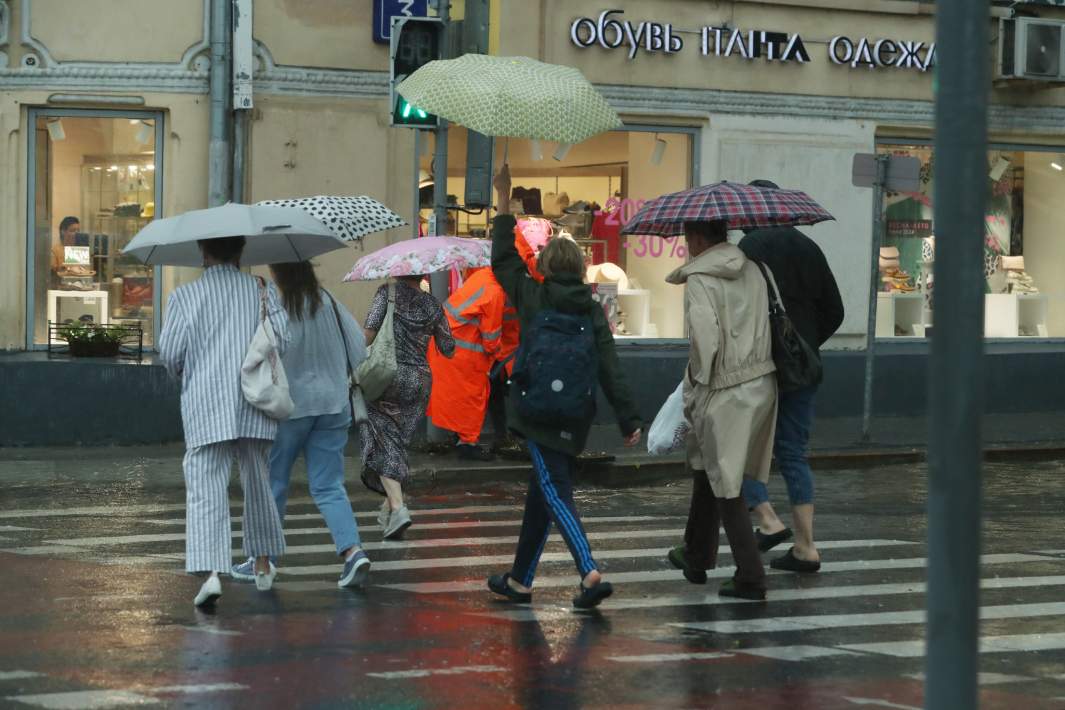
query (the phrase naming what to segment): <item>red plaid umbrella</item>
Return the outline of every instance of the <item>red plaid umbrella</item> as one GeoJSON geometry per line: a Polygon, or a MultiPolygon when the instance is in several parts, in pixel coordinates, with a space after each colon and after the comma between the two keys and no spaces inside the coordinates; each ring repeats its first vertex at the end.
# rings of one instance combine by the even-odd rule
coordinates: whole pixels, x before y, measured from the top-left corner
{"type": "Polygon", "coordinates": [[[802,191],[756,187],[725,181],[661,196],[646,203],[622,229],[622,234],[657,235],[668,237],[683,235],[684,221],[701,221],[726,220],[730,229],[750,229],[787,226],[808,225],[835,218],[802,191]]]}

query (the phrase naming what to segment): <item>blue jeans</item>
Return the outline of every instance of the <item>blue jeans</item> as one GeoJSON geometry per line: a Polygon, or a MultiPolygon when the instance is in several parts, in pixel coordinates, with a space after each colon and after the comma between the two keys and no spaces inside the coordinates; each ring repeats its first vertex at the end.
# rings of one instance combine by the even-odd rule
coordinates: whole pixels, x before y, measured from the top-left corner
{"type": "Polygon", "coordinates": [[[350,412],[346,409],[336,414],[303,417],[280,422],[269,458],[270,482],[277,509],[283,522],[285,514],[292,467],[301,452],[305,457],[310,492],[333,538],[338,555],[351,547],[362,545],[351,504],[344,486],[344,453],[351,419],[350,412]]]}
{"type": "MultiPolygon", "coordinates": [[[[814,485],[813,474],[807,460],[807,448],[813,416],[813,404],[817,388],[816,386],[779,394],[774,446],[774,454],[778,467],[787,487],[791,505],[812,504],[814,499],[814,485]]],[[[742,493],[749,508],[753,508],[769,500],[767,486],[760,481],[744,479],[742,493]]]]}

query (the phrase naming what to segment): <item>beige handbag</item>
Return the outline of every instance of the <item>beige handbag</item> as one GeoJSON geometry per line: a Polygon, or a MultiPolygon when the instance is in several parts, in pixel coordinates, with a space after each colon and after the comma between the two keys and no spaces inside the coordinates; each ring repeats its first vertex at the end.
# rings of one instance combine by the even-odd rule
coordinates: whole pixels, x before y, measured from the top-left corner
{"type": "MultiPolygon", "coordinates": [[[[354,379],[361,391],[366,402],[374,402],[382,396],[392,383],[397,371],[396,352],[393,326],[395,302],[394,284],[388,284],[388,302],[386,314],[373,342],[368,348],[368,355],[355,370],[354,379]]],[[[354,412],[352,416],[357,416],[359,412],[354,412]]]]}
{"type": "Polygon", "coordinates": [[[241,368],[241,386],[245,399],[253,406],[269,417],[279,420],[288,419],[295,407],[289,392],[288,382],[277,346],[277,338],[267,314],[267,288],[264,280],[259,276],[258,280],[261,287],[260,323],[253,337],[241,368]]]}

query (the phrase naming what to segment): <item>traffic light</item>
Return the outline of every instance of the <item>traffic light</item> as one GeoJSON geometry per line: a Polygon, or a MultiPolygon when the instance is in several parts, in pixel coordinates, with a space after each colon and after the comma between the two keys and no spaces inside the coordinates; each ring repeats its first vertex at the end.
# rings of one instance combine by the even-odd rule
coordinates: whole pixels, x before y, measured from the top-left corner
{"type": "Polygon", "coordinates": [[[443,47],[443,22],[437,18],[415,17],[406,18],[396,17],[392,27],[390,43],[390,77],[391,125],[421,128],[435,128],[438,123],[437,117],[409,103],[396,91],[396,87],[409,75],[428,62],[440,58],[443,47]]]}

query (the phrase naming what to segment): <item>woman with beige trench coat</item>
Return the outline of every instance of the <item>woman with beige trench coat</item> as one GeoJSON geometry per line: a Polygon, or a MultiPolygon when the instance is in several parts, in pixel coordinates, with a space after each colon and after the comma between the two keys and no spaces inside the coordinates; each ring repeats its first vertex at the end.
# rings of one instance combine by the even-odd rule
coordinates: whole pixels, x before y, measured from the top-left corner
{"type": "Polygon", "coordinates": [[[706,584],[706,570],[715,568],[720,524],[724,526],[736,567],[734,578],[721,586],[720,595],[759,600],[766,599],[765,573],[741,492],[744,476],[764,481],[768,478],[775,428],[777,389],[771,346],[767,286],[758,266],[727,240],[727,224],[721,221],[685,223],[685,235],[692,260],[669,275],[667,282],[686,285],[686,315],[690,341],[690,360],[685,376],[684,395],[685,417],[690,428],[687,443],[687,464],[693,475],[694,485],[684,544],[669,551],[669,559],[691,583],[706,584]]]}

